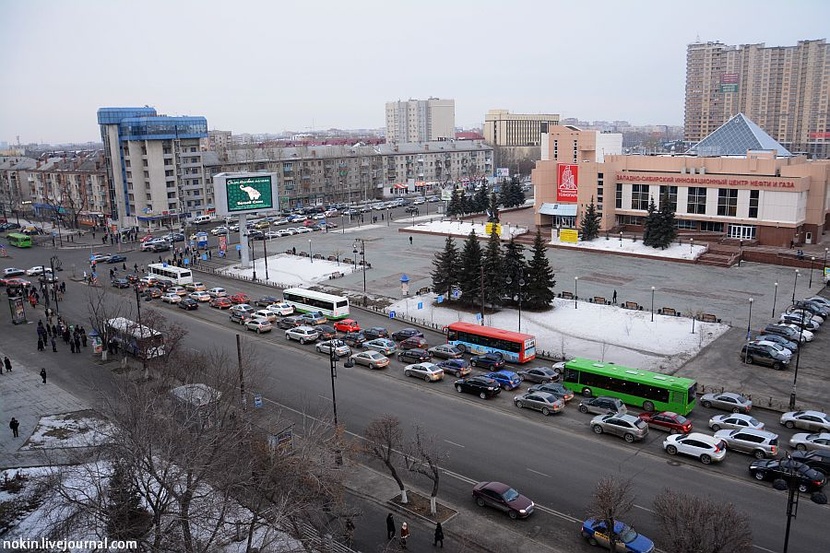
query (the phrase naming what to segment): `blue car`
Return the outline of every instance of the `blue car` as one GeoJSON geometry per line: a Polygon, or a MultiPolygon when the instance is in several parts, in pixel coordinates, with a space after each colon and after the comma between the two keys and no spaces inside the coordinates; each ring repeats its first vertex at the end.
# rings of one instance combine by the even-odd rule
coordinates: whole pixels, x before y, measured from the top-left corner
{"type": "Polygon", "coordinates": [[[518,388],[523,380],[521,378],[516,372],[505,370],[498,371],[485,374],[484,376],[497,381],[502,389],[509,391],[518,388]]]}
{"type": "MultiPolygon", "coordinates": [[[[619,520],[615,520],[614,527],[616,538],[616,551],[624,551],[627,553],[652,553],[655,548],[654,543],[648,538],[641,535],[632,528],[619,520]],[[624,545],[624,549],[620,547],[624,545]]],[[[605,521],[600,521],[593,519],[588,519],[583,522],[581,534],[592,546],[600,546],[608,551],[609,543],[609,537],[605,521]]]]}

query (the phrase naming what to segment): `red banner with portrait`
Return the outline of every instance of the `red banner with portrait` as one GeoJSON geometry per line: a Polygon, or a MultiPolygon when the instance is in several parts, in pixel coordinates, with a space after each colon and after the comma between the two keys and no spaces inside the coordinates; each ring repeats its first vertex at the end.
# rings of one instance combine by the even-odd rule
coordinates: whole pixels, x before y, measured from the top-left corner
{"type": "Polygon", "coordinates": [[[557,202],[568,203],[577,203],[578,178],[578,165],[572,164],[559,164],[557,170],[557,202]]]}

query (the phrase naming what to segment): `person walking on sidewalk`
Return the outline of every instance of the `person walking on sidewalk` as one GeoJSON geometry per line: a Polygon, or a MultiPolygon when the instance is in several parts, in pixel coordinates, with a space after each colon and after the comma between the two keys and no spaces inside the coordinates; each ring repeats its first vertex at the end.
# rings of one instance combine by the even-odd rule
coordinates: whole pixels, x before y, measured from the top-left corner
{"type": "Polygon", "coordinates": [[[400,544],[403,549],[407,549],[407,541],[410,534],[407,522],[403,522],[401,526],[400,533],[400,544]]]}
{"type": "Polygon", "coordinates": [[[434,541],[433,545],[435,548],[440,542],[440,547],[443,548],[444,533],[443,532],[442,523],[438,522],[435,529],[434,536],[434,541]]]}
{"type": "Polygon", "coordinates": [[[5,370],[7,373],[12,371],[12,365],[10,360],[6,355],[3,362],[5,367],[5,370]]]}
{"type": "Polygon", "coordinates": [[[40,351],[44,351],[44,342],[42,337],[40,335],[38,338],[37,346],[37,350],[40,351]]]}
{"type": "Polygon", "coordinates": [[[13,437],[15,438],[19,437],[18,427],[19,429],[19,423],[16,418],[12,417],[11,422],[10,420],[9,426],[13,433],[13,437]]]}
{"type": "Polygon", "coordinates": [[[387,534],[388,540],[394,539],[396,532],[396,527],[394,519],[391,511],[386,518],[387,534]]]}
{"type": "Polygon", "coordinates": [[[58,351],[56,347],[56,339],[54,333],[53,336],[51,338],[51,343],[53,353],[58,351]]]}
{"type": "Polygon", "coordinates": [[[615,290],[613,290],[612,300],[612,304],[616,305],[617,303],[617,291],[615,290]]]}
{"type": "Polygon", "coordinates": [[[46,384],[47,378],[46,368],[42,368],[40,372],[40,375],[42,379],[43,384],[46,384]]]}

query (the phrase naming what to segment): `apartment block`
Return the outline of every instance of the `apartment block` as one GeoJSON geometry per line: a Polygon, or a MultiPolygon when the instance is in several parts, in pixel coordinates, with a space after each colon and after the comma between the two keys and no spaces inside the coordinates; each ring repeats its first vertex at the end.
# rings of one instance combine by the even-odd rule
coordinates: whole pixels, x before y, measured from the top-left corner
{"type": "Polygon", "coordinates": [[[559,114],[511,114],[509,110],[497,109],[488,111],[485,116],[484,129],[485,142],[494,146],[541,146],[541,141],[543,124],[554,126],[559,124],[559,114]]]}
{"type": "Polygon", "coordinates": [[[407,101],[386,102],[386,124],[387,142],[401,143],[422,143],[432,141],[449,140],[454,138],[455,126],[455,100],[433,98],[426,100],[411,99],[407,101]]]}

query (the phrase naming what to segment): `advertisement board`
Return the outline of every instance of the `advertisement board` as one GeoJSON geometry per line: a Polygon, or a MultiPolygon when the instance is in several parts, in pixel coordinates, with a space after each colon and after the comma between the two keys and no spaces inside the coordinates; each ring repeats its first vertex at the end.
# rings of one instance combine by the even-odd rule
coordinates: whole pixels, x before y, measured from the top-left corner
{"type": "Polygon", "coordinates": [[[578,180],[578,165],[572,164],[559,164],[557,168],[557,202],[572,203],[577,202],[578,180]]]}
{"type": "Polygon", "coordinates": [[[271,211],[278,208],[277,173],[221,173],[214,176],[214,196],[216,200],[216,215],[221,216],[226,216],[230,214],[242,214],[271,211]]]}
{"type": "Polygon", "coordinates": [[[509,178],[510,176],[510,172],[509,168],[497,168],[496,171],[496,177],[499,178],[509,178]]]}
{"type": "Polygon", "coordinates": [[[576,243],[578,242],[578,231],[575,229],[562,229],[559,235],[559,239],[561,242],[576,243]]]}

